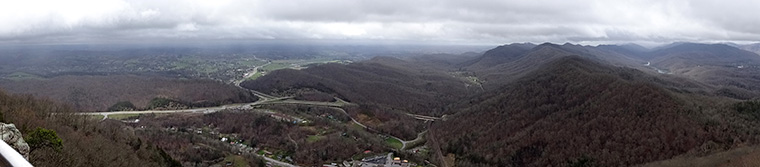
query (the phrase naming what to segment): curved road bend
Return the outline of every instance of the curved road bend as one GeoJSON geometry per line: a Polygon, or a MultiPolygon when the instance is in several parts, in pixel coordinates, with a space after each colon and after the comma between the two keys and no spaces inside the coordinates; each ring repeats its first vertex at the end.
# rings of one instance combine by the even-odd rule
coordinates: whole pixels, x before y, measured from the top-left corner
{"type": "MultiPolygon", "coordinates": [[[[425,131],[418,133],[416,138],[410,141],[406,141],[399,138],[391,135],[390,134],[386,135],[397,140],[401,142],[402,143],[402,147],[398,150],[402,151],[406,149],[408,143],[415,142],[418,140],[422,140],[422,135],[428,131],[426,129],[425,131]]],[[[330,107],[330,108],[341,111],[341,112],[345,114],[356,124],[366,129],[373,130],[371,131],[380,132],[378,131],[373,129],[359,122],[349,115],[344,109],[336,107],[330,107]]]]}

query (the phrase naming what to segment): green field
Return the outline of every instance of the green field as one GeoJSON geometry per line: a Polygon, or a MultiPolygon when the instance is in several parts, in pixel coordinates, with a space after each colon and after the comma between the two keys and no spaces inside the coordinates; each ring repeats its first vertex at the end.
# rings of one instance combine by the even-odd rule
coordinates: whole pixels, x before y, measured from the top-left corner
{"type": "Polygon", "coordinates": [[[358,124],[357,124],[352,121],[350,122],[349,123],[348,127],[353,129],[356,130],[363,131],[365,130],[364,127],[363,127],[358,124]]]}
{"type": "Polygon", "coordinates": [[[15,72],[10,74],[9,74],[5,76],[5,78],[16,81],[26,80],[35,79],[44,79],[41,77],[33,74],[22,72],[15,72]]]}
{"type": "Polygon", "coordinates": [[[272,63],[261,67],[263,71],[271,71],[293,67],[295,65],[306,66],[304,65],[315,64],[336,63],[341,63],[345,61],[341,60],[338,60],[327,58],[317,58],[313,59],[308,59],[286,60],[275,60],[271,62],[272,63]]]}
{"type": "Polygon", "coordinates": [[[263,71],[267,71],[267,72],[281,69],[288,68],[292,66],[292,64],[291,62],[283,61],[275,61],[265,66],[261,67],[263,71]]]}
{"type": "Polygon", "coordinates": [[[239,64],[244,66],[251,67],[256,66],[260,66],[266,64],[266,62],[265,61],[253,60],[248,60],[246,61],[240,61],[239,64]]]}
{"type": "Polygon", "coordinates": [[[249,164],[244,157],[236,155],[231,155],[226,157],[225,157],[223,161],[218,164],[221,166],[227,166],[225,165],[229,162],[231,162],[233,167],[245,167],[250,166],[249,164]]]}
{"type": "Polygon", "coordinates": [[[390,137],[388,137],[385,141],[385,143],[392,147],[393,148],[397,149],[401,149],[403,146],[402,142],[394,138],[390,137]]]}
{"type": "Polygon", "coordinates": [[[248,78],[246,79],[250,80],[254,80],[258,78],[259,77],[263,76],[263,72],[258,72],[248,78]]]}
{"type": "Polygon", "coordinates": [[[91,115],[87,117],[98,120],[101,120],[105,117],[102,115],[91,115]]]}
{"type": "Polygon", "coordinates": [[[109,115],[108,118],[111,119],[120,120],[134,118],[139,116],[141,114],[111,114],[113,115],[109,115]]]}
{"type": "Polygon", "coordinates": [[[265,155],[265,150],[261,149],[256,153],[259,155],[265,155]]]}
{"type": "Polygon", "coordinates": [[[307,142],[311,143],[316,142],[326,137],[319,135],[309,135],[306,140],[307,142]]]}
{"type": "Polygon", "coordinates": [[[173,62],[172,65],[173,65],[172,70],[180,70],[185,69],[191,66],[191,64],[187,62],[173,62]]]}

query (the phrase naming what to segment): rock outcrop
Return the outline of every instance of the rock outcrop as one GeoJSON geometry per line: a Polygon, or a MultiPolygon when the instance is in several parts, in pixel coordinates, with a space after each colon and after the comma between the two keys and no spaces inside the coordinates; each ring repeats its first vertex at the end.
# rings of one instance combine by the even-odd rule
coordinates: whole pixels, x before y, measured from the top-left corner
{"type": "Polygon", "coordinates": [[[24,158],[28,160],[30,151],[30,147],[29,146],[24,140],[22,137],[22,133],[16,128],[14,124],[10,124],[0,123],[0,138],[9,145],[21,154],[24,158]]]}

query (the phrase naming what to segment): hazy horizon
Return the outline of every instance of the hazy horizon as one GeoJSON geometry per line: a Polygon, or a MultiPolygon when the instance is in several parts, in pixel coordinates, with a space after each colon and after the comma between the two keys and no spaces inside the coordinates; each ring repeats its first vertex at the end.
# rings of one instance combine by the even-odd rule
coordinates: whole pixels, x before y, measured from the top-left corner
{"type": "Polygon", "coordinates": [[[519,42],[543,43],[548,42],[561,44],[566,42],[587,45],[633,43],[649,46],[660,45],[675,42],[690,42],[713,43],[722,42],[755,43],[760,39],[760,29],[753,28],[760,24],[760,20],[751,15],[760,1],[739,0],[731,1],[684,1],[680,0],[652,1],[545,1],[413,1],[350,1],[344,0],[326,1],[152,1],[99,0],[51,1],[8,1],[0,9],[0,44],[10,45],[17,44],[33,45],[39,44],[137,44],[145,42],[156,43],[198,43],[210,41],[339,41],[348,42],[363,41],[369,43],[392,44],[441,44],[496,45],[519,42]]]}

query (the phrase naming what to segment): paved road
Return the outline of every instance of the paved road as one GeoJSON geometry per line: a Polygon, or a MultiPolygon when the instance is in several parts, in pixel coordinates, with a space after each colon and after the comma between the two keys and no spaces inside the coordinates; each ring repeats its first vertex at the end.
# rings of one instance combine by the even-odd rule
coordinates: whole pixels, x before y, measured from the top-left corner
{"type": "Polygon", "coordinates": [[[277,166],[290,167],[298,167],[297,165],[289,164],[291,163],[284,162],[277,160],[264,156],[256,154],[257,155],[260,157],[264,158],[267,161],[272,163],[277,166]]]}
{"type": "Polygon", "coordinates": [[[342,112],[348,116],[352,121],[353,122],[358,125],[366,129],[372,129],[364,125],[357,121],[347,113],[344,109],[336,107],[330,107],[333,109],[338,110],[342,112]]]}
{"type": "Polygon", "coordinates": [[[393,158],[392,157],[393,153],[388,153],[386,161],[386,165],[384,166],[388,167],[392,167],[393,158]]]}
{"type": "MultiPolygon", "coordinates": [[[[263,104],[295,104],[314,105],[318,106],[337,107],[341,107],[347,105],[352,105],[354,104],[343,102],[327,102],[309,101],[305,101],[289,99],[284,99],[282,100],[276,100],[278,101],[272,100],[260,103],[263,104]]],[[[343,100],[338,100],[341,101],[343,100]]]]}
{"type": "MultiPolygon", "coordinates": [[[[334,102],[328,102],[306,101],[296,100],[288,98],[277,97],[265,94],[254,90],[250,90],[243,87],[239,84],[246,80],[247,77],[244,78],[235,82],[235,85],[243,89],[251,91],[254,95],[258,96],[262,100],[256,101],[259,102],[255,104],[251,104],[251,106],[262,104],[302,104],[307,105],[326,106],[335,109],[339,110],[351,118],[352,121],[363,128],[372,130],[378,132],[357,121],[348,114],[344,109],[338,108],[347,105],[356,105],[345,101],[339,98],[334,98],[337,100],[334,102]]],[[[437,120],[442,118],[421,115],[411,114],[407,114],[417,119],[429,121],[437,120]]],[[[406,141],[391,135],[387,135],[401,142],[402,146],[399,150],[405,150],[407,143],[414,141],[420,138],[422,133],[419,133],[417,139],[410,141],[406,141]]],[[[251,76],[257,73],[259,67],[255,67],[253,72],[247,76],[251,76]]],[[[262,66],[270,64],[270,62],[262,66]]]]}
{"type": "MultiPolygon", "coordinates": [[[[365,129],[368,129],[377,132],[381,132],[376,130],[375,130],[363,124],[352,117],[350,116],[352,115],[348,115],[348,112],[347,112],[341,108],[335,107],[329,107],[331,108],[339,111],[342,112],[348,116],[348,118],[351,118],[351,121],[365,129]]],[[[395,136],[389,134],[386,136],[388,136],[395,139],[399,141],[401,141],[401,148],[398,150],[402,150],[406,149],[406,143],[408,143],[413,141],[415,140],[410,141],[405,141],[395,136]]],[[[419,134],[417,134],[417,138],[419,138],[421,133],[419,134]]],[[[414,139],[416,140],[418,139],[414,139]]]]}
{"type": "Polygon", "coordinates": [[[443,117],[437,117],[421,115],[416,114],[406,113],[406,115],[410,116],[416,119],[428,121],[433,121],[443,119],[443,117]]]}
{"type": "MultiPolygon", "coordinates": [[[[339,107],[350,105],[356,105],[337,98],[336,97],[336,102],[323,102],[309,101],[295,100],[290,97],[278,97],[266,94],[253,90],[243,88],[239,85],[246,79],[244,78],[235,82],[235,85],[243,89],[250,91],[260,99],[258,101],[251,103],[245,103],[231,104],[213,107],[173,110],[156,110],[134,111],[95,112],[76,113],[79,115],[103,115],[105,120],[109,115],[120,114],[155,114],[178,113],[211,113],[221,111],[227,109],[253,109],[253,106],[268,104],[298,104],[322,106],[329,107],[340,111],[349,116],[354,123],[366,129],[374,130],[359,122],[350,116],[346,111],[339,107]]],[[[291,164],[263,156],[259,156],[277,166],[296,167],[296,165],[291,164]]],[[[407,143],[417,140],[421,137],[422,133],[419,133],[417,139],[410,141],[406,141],[394,136],[387,135],[402,142],[402,147],[400,150],[406,149],[407,143]]],[[[425,120],[436,120],[441,118],[412,114],[407,114],[418,119],[425,120]]],[[[388,162],[389,164],[392,160],[392,154],[389,153],[388,162]]],[[[257,73],[258,66],[254,69],[257,73]]]]}
{"type": "Polygon", "coordinates": [[[260,100],[252,103],[234,104],[230,104],[221,106],[214,107],[196,108],[190,109],[168,110],[155,110],[133,111],[125,111],[103,112],[91,112],[75,113],[81,115],[102,115],[106,117],[109,115],[120,114],[149,114],[178,113],[186,112],[207,113],[211,113],[216,112],[227,109],[252,109],[252,106],[258,105],[264,101],[260,100]]]}
{"type": "Polygon", "coordinates": [[[425,130],[425,131],[418,133],[416,138],[412,140],[408,141],[401,140],[403,145],[404,146],[400,149],[403,150],[410,149],[408,148],[407,147],[408,143],[412,143],[419,142],[422,140],[424,140],[423,135],[425,135],[425,132],[426,134],[428,130],[425,130]]]}
{"type": "Polygon", "coordinates": [[[247,103],[231,104],[214,107],[196,108],[190,109],[168,110],[156,110],[134,111],[125,111],[103,112],[92,112],[76,113],[79,115],[103,115],[105,120],[109,115],[120,114],[153,114],[176,113],[184,113],[188,112],[193,113],[211,113],[221,111],[227,109],[252,109],[254,106],[266,104],[297,104],[312,105],[334,107],[338,107],[346,105],[354,105],[345,101],[341,102],[321,102],[305,101],[289,99],[293,97],[278,97],[270,96],[274,98],[262,99],[252,103],[247,103]]]}

